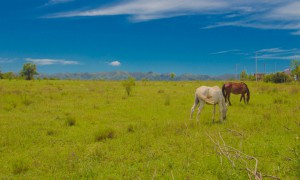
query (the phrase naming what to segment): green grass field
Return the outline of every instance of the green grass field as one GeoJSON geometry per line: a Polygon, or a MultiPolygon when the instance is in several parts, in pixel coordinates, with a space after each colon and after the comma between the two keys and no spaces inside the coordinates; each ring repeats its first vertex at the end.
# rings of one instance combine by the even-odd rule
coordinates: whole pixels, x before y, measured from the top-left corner
{"type": "MultiPolygon", "coordinates": [[[[247,83],[251,93],[250,104],[239,103],[239,96],[231,95],[232,106],[228,107],[227,120],[222,124],[218,122],[219,113],[217,109],[215,124],[211,120],[213,106],[205,105],[198,124],[194,118],[191,122],[189,118],[190,109],[194,101],[194,93],[196,88],[202,85],[212,86],[217,85],[221,87],[223,82],[137,82],[130,96],[127,95],[121,81],[46,81],[0,80],[0,179],[147,179],[248,179],[247,172],[239,167],[233,168],[230,162],[225,157],[221,158],[216,152],[214,145],[207,135],[217,139],[220,132],[227,145],[236,148],[244,153],[257,158],[259,171],[266,175],[276,176],[282,179],[300,179],[300,161],[299,157],[300,149],[299,137],[300,129],[300,84],[271,84],[251,82],[247,83]]],[[[249,167],[253,167],[253,162],[249,161],[249,167]]]]}

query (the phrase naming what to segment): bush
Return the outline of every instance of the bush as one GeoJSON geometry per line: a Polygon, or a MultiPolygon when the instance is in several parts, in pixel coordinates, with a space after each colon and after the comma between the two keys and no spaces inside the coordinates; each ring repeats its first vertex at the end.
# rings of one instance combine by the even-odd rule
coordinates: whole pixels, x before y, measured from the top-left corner
{"type": "Polygon", "coordinates": [[[292,80],[292,78],[288,75],[282,72],[277,72],[279,73],[265,75],[264,77],[264,81],[267,82],[280,83],[291,82],[292,80]]]}
{"type": "Polygon", "coordinates": [[[128,77],[128,79],[123,82],[123,86],[124,86],[128,96],[131,94],[132,88],[134,85],[135,87],[135,79],[132,77],[128,77]]]}

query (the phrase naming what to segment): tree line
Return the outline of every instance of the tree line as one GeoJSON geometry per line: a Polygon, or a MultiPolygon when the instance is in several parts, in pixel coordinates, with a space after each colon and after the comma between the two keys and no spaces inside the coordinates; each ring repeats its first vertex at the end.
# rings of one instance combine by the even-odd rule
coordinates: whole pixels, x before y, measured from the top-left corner
{"type": "MultiPolygon", "coordinates": [[[[288,74],[284,72],[278,72],[269,74],[265,74],[263,77],[263,81],[266,82],[280,83],[289,82],[296,80],[300,81],[300,61],[298,60],[293,60],[292,62],[291,60],[290,71],[291,69],[291,74],[288,74]]],[[[245,70],[243,70],[240,75],[240,80],[243,81],[255,81],[256,79],[256,78],[255,74],[251,75],[247,74],[245,70]]]]}
{"type": "Polygon", "coordinates": [[[0,71],[0,79],[21,79],[30,80],[34,80],[34,75],[38,75],[36,65],[32,63],[25,63],[22,68],[19,74],[13,72],[9,72],[3,73],[0,71]]]}
{"type": "MultiPolygon", "coordinates": [[[[283,72],[272,73],[270,74],[265,74],[263,78],[263,81],[268,82],[281,83],[286,82],[290,82],[294,79],[300,81],[300,60],[292,60],[291,63],[290,70],[291,68],[291,74],[287,74],[283,72]]],[[[2,73],[0,69],[0,79],[17,79],[34,80],[34,76],[38,74],[36,65],[32,63],[25,63],[22,68],[20,72],[21,73],[19,73],[10,72],[2,73]]],[[[255,81],[256,79],[255,75],[247,74],[245,70],[241,72],[240,76],[240,80],[243,81],[255,81]]],[[[176,76],[175,73],[172,73],[168,75],[171,80],[174,80],[175,76],[176,76]]],[[[47,79],[46,76],[45,79],[47,79]]]]}

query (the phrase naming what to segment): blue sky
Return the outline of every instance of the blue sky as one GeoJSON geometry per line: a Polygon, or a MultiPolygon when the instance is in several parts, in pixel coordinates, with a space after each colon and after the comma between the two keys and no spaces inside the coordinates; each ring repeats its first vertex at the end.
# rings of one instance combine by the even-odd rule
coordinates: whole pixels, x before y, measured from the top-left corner
{"type": "Polygon", "coordinates": [[[300,0],[254,0],[250,1],[226,0],[105,0],[98,1],[86,0],[2,0],[0,4],[0,70],[4,72],[10,71],[19,72],[24,63],[29,62],[37,64],[38,72],[45,73],[72,72],[97,72],[110,71],[151,72],[166,73],[174,72],[178,74],[189,73],[215,75],[230,73],[235,73],[237,67],[238,73],[244,69],[249,73],[255,73],[255,53],[257,53],[259,71],[273,72],[282,70],[289,67],[290,61],[295,58],[300,59],[300,0]]]}

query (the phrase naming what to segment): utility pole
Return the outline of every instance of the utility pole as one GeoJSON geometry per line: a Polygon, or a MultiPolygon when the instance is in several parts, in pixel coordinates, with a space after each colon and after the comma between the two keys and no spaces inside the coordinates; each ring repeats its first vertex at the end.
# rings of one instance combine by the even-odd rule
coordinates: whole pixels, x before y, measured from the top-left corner
{"type": "Polygon", "coordinates": [[[255,52],[256,54],[256,83],[258,79],[257,78],[257,52],[255,52]]]}
{"type": "Polygon", "coordinates": [[[266,63],[264,63],[264,74],[266,74],[266,63]]]}
{"type": "Polygon", "coordinates": [[[238,64],[236,64],[236,80],[238,80],[238,64]]]}

